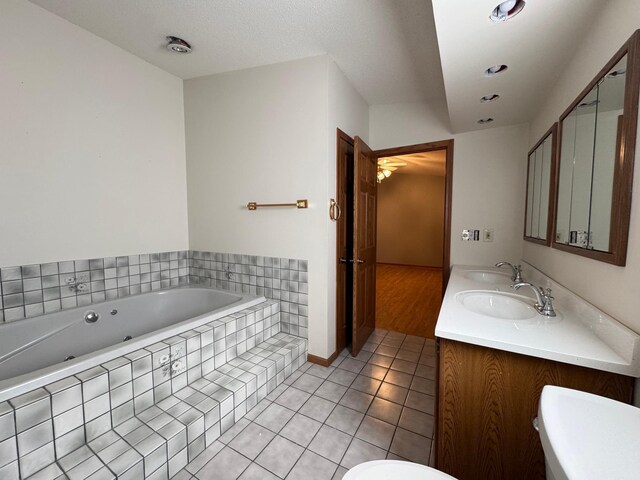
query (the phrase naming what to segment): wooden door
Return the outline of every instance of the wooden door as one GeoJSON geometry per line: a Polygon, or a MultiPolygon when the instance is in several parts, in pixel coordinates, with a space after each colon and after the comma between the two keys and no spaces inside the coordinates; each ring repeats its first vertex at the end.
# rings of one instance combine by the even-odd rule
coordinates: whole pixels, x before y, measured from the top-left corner
{"type": "Polygon", "coordinates": [[[375,328],[376,280],[376,227],[377,175],[377,159],[373,154],[371,150],[357,135],[354,140],[354,236],[353,259],[354,270],[353,303],[352,355],[356,356],[375,328]]]}
{"type": "Polygon", "coordinates": [[[337,279],[336,292],[336,349],[338,354],[351,343],[351,330],[353,306],[352,302],[353,278],[352,257],[353,251],[353,166],[354,150],[353,139],[338,129],[337,148],[337,188],[336,205],[333,213],[337,226],[337,242],[336,275],[337,279]]]}

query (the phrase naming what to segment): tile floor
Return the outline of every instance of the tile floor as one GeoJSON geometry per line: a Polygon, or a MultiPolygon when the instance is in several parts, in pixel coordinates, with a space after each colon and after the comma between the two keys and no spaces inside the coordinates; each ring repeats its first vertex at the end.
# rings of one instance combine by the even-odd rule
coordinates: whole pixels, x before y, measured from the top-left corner
{"type": "Polygon", "coordinates": [[[345,349],[329,368],[306,363],[185,468],[176,478],[180,480],[255,480],[287,479],[324,480],[341,479],[348,469],[364,461],[383,459],[403,459],[429,465],[434,424],[435,386],[435,345],[433,340],[376,329],[358,356],[353,359],[345,349]]]}

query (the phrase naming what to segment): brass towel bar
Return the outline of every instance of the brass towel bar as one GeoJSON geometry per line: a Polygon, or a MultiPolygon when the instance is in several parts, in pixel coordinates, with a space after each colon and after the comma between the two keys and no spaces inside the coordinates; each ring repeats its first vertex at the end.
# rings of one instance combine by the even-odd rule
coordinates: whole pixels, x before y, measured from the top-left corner
{"type": "Polygon", "coordinates": [[[255,202],[249,202],[247,205],[248,210],[256,210],[257,208],[268,207],[295,207],[299,209],[304,209],[308,208],[308,203],[307,199],[297,200],[297,201],[293,203],[264,204],[259,204],[255,202]]]}

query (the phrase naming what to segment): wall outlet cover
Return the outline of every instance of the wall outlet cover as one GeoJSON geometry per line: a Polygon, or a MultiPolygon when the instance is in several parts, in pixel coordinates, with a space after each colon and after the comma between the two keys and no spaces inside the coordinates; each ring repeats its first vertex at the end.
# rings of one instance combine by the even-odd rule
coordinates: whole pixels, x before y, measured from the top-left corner
{"type": "Polygon", "coordinates": [[[484,229],[483,232],[483,241],[486,242],[493,242],[494,236],[494,230],[492,229],[484,229]]]}

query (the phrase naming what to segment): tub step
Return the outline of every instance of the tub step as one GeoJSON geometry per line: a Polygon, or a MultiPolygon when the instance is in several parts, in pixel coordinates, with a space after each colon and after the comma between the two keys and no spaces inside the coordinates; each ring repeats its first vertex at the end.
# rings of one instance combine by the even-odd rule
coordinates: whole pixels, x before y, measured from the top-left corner
{"type": "MultiPolygon", "coordinates": [[[[307,344],[305,339],[282,333],[278,333],[214,370],[202,372],[203,376],[199,378],[132,416],[123,420],[111,429],[31,476],[28,480],[77,479],[118,479],[131,480],[148,479],[157,480],[170,478],[176,474],[231,427],[306,361],[307,344]]],[[[117,364],[106,370],[98,371],[90,380],[109,373],[113,377],[121,365],[117,364]]]]}

